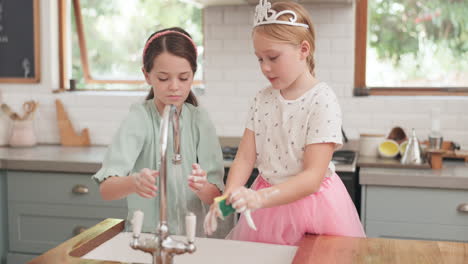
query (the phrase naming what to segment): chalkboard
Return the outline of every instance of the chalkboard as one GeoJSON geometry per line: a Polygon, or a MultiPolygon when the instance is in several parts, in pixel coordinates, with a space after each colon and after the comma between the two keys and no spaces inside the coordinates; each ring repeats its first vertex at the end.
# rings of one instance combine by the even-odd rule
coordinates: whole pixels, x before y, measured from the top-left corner
{"type": "Polygon", "coordinates": [[[39,33],[39,0],[0,0],[0,83],[36,83],[40,81],[40,64],[39,33]]]}

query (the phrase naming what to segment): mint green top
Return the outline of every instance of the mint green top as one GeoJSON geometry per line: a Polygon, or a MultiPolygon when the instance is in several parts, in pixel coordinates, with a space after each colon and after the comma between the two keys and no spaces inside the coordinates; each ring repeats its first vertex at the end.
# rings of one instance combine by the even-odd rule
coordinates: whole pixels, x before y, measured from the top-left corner
{"type": "MultiPolygon", "coordinates": [[[[222,191],[224,187],[223,181],[224,169],[221,149],[215,129],[206,111],[201,108],[185,103],[182,108],[179,120],[180,124],[181,143],[180,150],[182,157],[181,174],[182,180],[175,178],[174,168],[171,162],[167,163],[167,215],[171,234],[186,233],[179,227],[184,226],[184,218],[177,219],[177,216],[185,216],[185,206],[197,215],[197,234],[203,234],[203,220],[209,205],[203,205],[200,199],[189,189],[187,178],[191,172],[193,163],[198,163],[207,173],[208,181],[214,184],[222,191]],[[188,203],[177,202],[184,193],[188,203]]],[[[144,168],[159,170],[160,156],[159,132],[161,116],[157,110],[153,100],[148,100],[142,103],[132,104],[129,113],[122,123],[119,129],[107,151],[102,167],[92,178],[99,183],[111,176],[125,177],[144,168]]],[[[143,232],[154,232],[159,222],[159,195],[151,199],[141,197],[136,194],[132,194],[127,197],[128,209],[128,219],[131,219],[135,210],[142,210],[144,214],[143,232]]],[[[168,152],[166,159],[170,162],[173,156],[172,135],[172,125],[169,129],[168,152]]]]}

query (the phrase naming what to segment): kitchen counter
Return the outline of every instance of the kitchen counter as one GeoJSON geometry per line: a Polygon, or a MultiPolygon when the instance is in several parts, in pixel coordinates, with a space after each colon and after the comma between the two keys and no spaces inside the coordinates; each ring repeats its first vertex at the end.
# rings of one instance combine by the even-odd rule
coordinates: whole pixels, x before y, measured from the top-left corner
{"type": "MultiPolygon", "coordinates": [[[[15,170],[38,171],[60,172],[81,173],[95,173],[101,168],[101,164],[104,158],[107,148],[106,146],[74,147],[65,147],[58,145],[38,145],[38,146],[27,148],[20,148],[0,147],[0,169],[15,170]]],[[[229,167],[232,162],[231,160],[224,160],[224,166],[229,167]]]]}
{"type": "MultiPolygon", "coordinates": [[[[27,148],[20,148],[0,147],[0,169],[39,171],[68,172],[75,173],[95,173],[100,169],[102,160],[104,159],[107,147],[103,146],[79,147],[63,147],[59,145],[38,145],[38,146],[27,148]]],[[[336,164],[337,171],[347,171],[354,170],[356,164],[336,164]]],[[[230,167],[234,160],[224,160],[224,167],[230,167]]]]}
{"type": "MultiPolygon", "coordinates": [[[[57,145],[40,145],[30,148],[18,148],[0,147],[0,169],[11,170],[43,171],[81,173],[95,173],[100,167],[107,148],[103,146],[79,147],[64,147],[57,145]]],[[[468,163],[452,161],[444,161],[444,167],[440,170],[422,169],[394,168],[376,167],[372,165],[370,159],[358,158],[357,164],[360,168],[360,184],[397,186],[446,188],[461,189],[468,189],[468,163]]],[[[343,149],[349,149],[353,150],[353,144],[345,145],[343,149]]],[[[229,167],[232,161],[225,159],[225,167],[229,167]]],[[[347,165],[337,165],[337,171],[339,167],[347,165]]],[[[380,162],[376,158],[374,162],[380,162]]]]}
{"type": "Polygon", "coordinates": [[[404,187],[420,187],[468,190],[468,163],[457,161],[444,161],[442,170],[402,168],[388,168],[360,167],[359,180],[361,185],[401,186],[404,187]]]}
{"type": "MultiPolygon", "coordinates": [[[[422,264],[427,263],[468,263],[468,243],[406,240],[371,238],[358,238],[331,236],[324,236],[308,235],[301,240],[292,264],[333,263],[416,263],[422,264]]],[[[72,264],[91,263],[91,261],[79,258],[119,233],[124,229],[124,221],[117,219],[107,219],[97,225],[63,243],[32,260],[29,264],[41,264],[68,263],[72,264]]],[[[92,261],[92,263],[99,264],[110,263],[103,261],[92,261]]]]}
{"type": "Polygon", "coordinates": [[[42,171],[81,173],[94,173],[99,170],[107,148],[103,146],[79,147],[63,147],[59,145],[38,145],[38,146],[26,148],[18,148],[0,147],[0,169],[13,170],[42,171]]]}

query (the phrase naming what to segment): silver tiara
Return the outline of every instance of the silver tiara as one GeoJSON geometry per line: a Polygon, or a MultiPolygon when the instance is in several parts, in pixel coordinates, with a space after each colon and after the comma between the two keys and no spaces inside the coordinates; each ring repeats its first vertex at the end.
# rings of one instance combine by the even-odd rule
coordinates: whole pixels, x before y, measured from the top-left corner
{"type": "Polygon", "coordinates": [[[275,10],[271,9],[271,3],[266,0],[260,0],[259,4],[256,6],[255,10],[254,23],[254,27],[261,25],[270,24],[281,24],[309,28],[308,24],[297,23],[297,16],[295,12],[290,10],[284,10],[278,13],[275,10]],[[293,16],[287,21],[278,20],[279,17],[286,14],[289,14],[293,16]],[[267,14],[271,14],[270,16],[267,14]]]}

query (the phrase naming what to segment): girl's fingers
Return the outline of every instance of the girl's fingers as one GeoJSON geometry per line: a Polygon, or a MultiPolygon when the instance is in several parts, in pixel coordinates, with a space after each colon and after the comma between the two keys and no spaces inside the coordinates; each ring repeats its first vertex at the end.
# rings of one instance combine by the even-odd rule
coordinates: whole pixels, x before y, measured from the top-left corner
{"type": "Polygon", "coordinates": [[[154,196],[157,193],[151,189],[146,188],[142,187],[144,188],[140,188],[138,191],[138,193],[143,194],[154,196]]]}
{"type": "Polygon", "coordinates": [[[142,188],[145,188],[155,191],[157,190],[157,186],[154,183],[150,182],[142,182],[141,185],[142,188]]]}
{"type": "Polygon", "coordinates": [[[198,191],[194,185],[193,184],[189,184],[189,188],[194,192],[197,192],[198,191]]]}
{"type": "Polygon", "coordinates": [[[191,176],[207,177],[206,176],[206,172],[204,170],[200,169],[193,169],[191,172],[191,176]]]}
{"type": "Polygon", "coordinates": [[[156,193],[154,192],[147,193],[145,192],[138,192],[138,193],[141,197],[148,198],[152,198],[156,196],[156,193]]]}
{"type": "Polygon", "coordinates": [[[206,176],[206,172],[203,169],[202,170],[200,165],[196,163],[192,164],[192,170],[191,174],[193,175],[200,176],[206,176]]]}
{"type": "Polygon", "coordinates": [[[208,222],[210,218],[211,214],[211,211],[209,211],[205,217],[203,225],[205,233],[205,234],[209,235],[209,227],[208,222]]]}
{"type": "Polygon", "coordinates": [[[159,171],[151,170],[147,168],[143,168],[139,173],[132,174],[135,180],[136,188],[136,193],[140,196],[146,198],[152,198],[156,196],[157,186],[155,185],[156,181],[156,177],[160,176],[159,175],[159,171]]]}
{"type": "Polygon", "coordinates": [[[238,188],[238,189],[231,193],[229,199],[228,199],[230,203],[233,203],[239,199],[245,196],[246,190],[248,190],[244,187],[243,187],[238,188]]]}
{"type": "Polygon", "coordinates": [[[189,183],[189,187],[191,187],[191,188],[199,190],[200,189],[204,186],[204,184],[194,183],[189,183]]]}
{"type": "Polygon", "coordinates": [[[188,184],[191,189],[195,192],[197,192],[201,190],[206,184],[207,182],[207,178],[206,176],[190,175],[188,177],[188,184]]]}
{"type": "Polygon", "coordinates": [[[232,207],[237,208],[239,208],[245,205],[246,204],[246,200],[245,199],[241,197],[242,198],[240,198],[236,200],[232,203],[232,207]]]}
{"type": "Polygon", "coordinates": [[[195,182],[198,180],[195,178],[199,178],[198,177],[193,175],[189,175],[188,178],[189,182],[195,182]]]}
{"type": "Polygon", "coordinates": [[[211,209],[206,216],[204,220],[204,228],[205,232],[207,235],[211,235],[217,228],[217,222],[216,217],[211,209]]]}
{"type": "Polygon", "coordinates": [[[192,191],[197,192],[199,192],[204,186],[204,184],[190,183],[189,182],[189,187],[192,191]]]}
{"type": "Polygon", "coordinates": [[[240,207],[242,208],[236,209],[237,214],[238,213],[241,213],[245,211],[246,211],[247,207],[245,206],[240,207]]]}
{"type": "Polygon", "coordinates": [[[154,176],[153,178],[153,175],[144,175],[143,177],[143,181],[148,183],[155,184],[156,180],[154,176]]]}
{"type": "Polygon", "coordinates": [[[152,171],[147,168],[144,168],[139,172],[143,175],[150,174],[151,172],[152,171]]]}
{"type": "Polygon", "coordinates": [[[193,184],[194,188],[195,188],[199,190],[203,188],[204,187],[204,183],[195,183],[193,184]]]}
{"type": "Polygon", "coordinates": [[[256,225],[255,224],[252,218],[251,214],[251,210],[246,210],[244,215],[245,215],[246,220],[249,227],[256,231],[257,231],[256,225]]]}
{"type": "Polygon", "coordinates": [[[205,176],[198,176],[190,175],[188,178],[189,181],[194,182],[198,182],[203,183],[207,182],[207,177],[205,176]]]}

